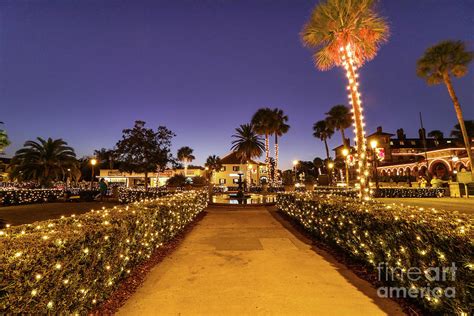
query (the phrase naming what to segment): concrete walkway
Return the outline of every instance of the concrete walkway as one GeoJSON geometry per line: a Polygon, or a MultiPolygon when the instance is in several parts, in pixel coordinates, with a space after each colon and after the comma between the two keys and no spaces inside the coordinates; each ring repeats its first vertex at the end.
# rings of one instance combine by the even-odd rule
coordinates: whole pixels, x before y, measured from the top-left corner
{"type": "Polygon", "coordinates": [[[313,249],[309,241],[295,233],[287,223],[279,218],[275,212],[269,212],[264,208],[242,209],[208,208],[208,214],[190,233],[176,251],[151,270],[144,283],[119,311],[118,315],[247,315],[251,314],[278,315],[402,315],[400,307],[390,300],[378,298],[375,289],[321,250],[313,249]]]}

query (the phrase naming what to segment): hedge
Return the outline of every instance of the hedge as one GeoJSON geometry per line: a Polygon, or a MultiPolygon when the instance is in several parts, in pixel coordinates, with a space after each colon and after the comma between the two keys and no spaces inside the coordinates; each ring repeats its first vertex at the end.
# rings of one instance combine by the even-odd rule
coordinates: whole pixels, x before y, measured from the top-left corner
{"type": "Polygon", "coordinates": [[[385,274],[395,270],[394,277],[387,285],[409,289],[416,293],[428,288],[436,291],[422,297],[412,298],[420,305],[433,314],[454,314],[467,315],[470,305],[473,301],[474,259],[473,217],[469,215],[423,208],[389,205],[373,202],[363,203],[356,199],[308,193],[278,194],[276,207],[299,223],[310,233],[318,239],[360,262],[374,272],[385,274]],[[453,262],[457,268],[455,280],[449,277],[444,281],[439,281],[434,278],[422,277],[417,281],[409,280],[406,274],[410,268],[419,268],[424,273],[432,273],[434,267],[450,267],[453,262]],[[455,298],[445,296],[452,296],[451,288],[455,288],[455,298]]]}
{"type": "Polygon", "coordinates": [[[153,251],[168,241],[179,232],[199,214],[207,205],[208,198],[206,193],[190,191],[151,201],[139,202],[126,206],[90,212],[82,215],[11,227],[0,232],[0,309],[0,313],[23,314],[67,314],[76,313],[85,314],[107,298],[117,287],[119,282],[138,264],[150,257],[153,251]]]}
{"type": "Polygon", "coordinates": [[[0,205],[11,205],[24,204],[39,203],[50,202],[55,201],[63,196],[64,192],[60,189],[10,189],[6,190],[0,190],[0,205]]]}
{"type": "Polygon", "coordinates": [[[172,194],[172,192],[166,190],[153,188],[149,188],[148,190],[141,189],[125,188],[119,188],[119,203],[130,203],[147,199],[154,199],[166,196],[172,194]]]}
{"type": "Polygon", "coordinates": [[[445,195],[447,190],[446,188],[380,188],[375,191],[375,197],[396,198],[434,198],[441,197],[445,195]]]}

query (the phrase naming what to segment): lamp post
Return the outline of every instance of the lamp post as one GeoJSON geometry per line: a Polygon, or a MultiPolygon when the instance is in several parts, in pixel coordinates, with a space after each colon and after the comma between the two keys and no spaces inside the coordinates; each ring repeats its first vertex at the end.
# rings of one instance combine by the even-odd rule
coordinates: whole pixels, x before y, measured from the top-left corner
{"type": "Polygon", "coordinates": [[[66,181],[66,192],[68,189],[68,181],[69,183],[71,169],[69,168],[67,169],[68,175],[66,181]]]}
{"type": "Polygon", "coordinates": [[[376,186],[376,190],[380,189],[379,188],[378,175],[377,167],[378,161],[376,154],[376,149],[378,144],[376,140],[372,140],[370,143],[372,149],[373,155],[374,174],[374,178],[376,186]]]}
{"type": "Polygon", "coordinates": [[[349,185],[349,171],[347,158],[349,153],[349,150],[347,148],[343,148],[342,153],[344,157],[345,166],[346,178],[346,186],[348,189],[349,185]]]}
{"type": "Polygon", "coordinates": [[[330,184],[332,184],[332,169],[334,168],[334,164],[333,162],[329,162],[328,164],[328,168],[329,178],[331,182],[330,184]]]}
{"type": "Polygon", "coordinates": [[[91,167],[92,165],[91,180],[90,188],[91,192],[93,188],[92,185],[93,187],[94,175],[94,168],[97,163],[97,160],[94,158],[93,157],[90,161],[91,167]]]}
{"type": "Polygon", "coordinates": [[[297,166],[299,162],[298,160],[294,160],[293,163],[293,167],[295,182],[296,185],[297,181],[297,176],[296,172],[297,170],[297,166]]]}

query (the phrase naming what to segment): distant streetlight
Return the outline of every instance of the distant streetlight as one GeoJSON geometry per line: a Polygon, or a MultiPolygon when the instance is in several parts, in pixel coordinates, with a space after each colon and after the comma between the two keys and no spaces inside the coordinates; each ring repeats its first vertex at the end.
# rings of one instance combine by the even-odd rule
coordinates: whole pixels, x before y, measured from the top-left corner
{"type": "Polygon", "coordinates": [[[92,188],[94,179],[95,174],[94,176],[94,168],[97,163],[97,160],[94,158],[93,157],[90,161],[90,163],[92,167],[92,171],[91,180],[90,189],[92,192],[92,188]]]}
{"type": "Polygon", "coordinates": [[[343,148],[342,153],[344,157],[345,166],[346,176],[346,187],[349,187],[349,171],[347,158],[349,153],[349,150],[347,148],[343,148]]]}
{"type": "Polygon", "coordinates": [[[297,166],[299,163],[299,161],[297,160],[293,160],[293,169],[294,173],[295,183],[297,182],[297,166]]]}
{"type": "Polygon", "coordinates": [[[66,192],[68,188],[68,183],[71,176],[70,174],[71,170],[70,168],[67,169],[68,175],[66,181],[66,192]]]}

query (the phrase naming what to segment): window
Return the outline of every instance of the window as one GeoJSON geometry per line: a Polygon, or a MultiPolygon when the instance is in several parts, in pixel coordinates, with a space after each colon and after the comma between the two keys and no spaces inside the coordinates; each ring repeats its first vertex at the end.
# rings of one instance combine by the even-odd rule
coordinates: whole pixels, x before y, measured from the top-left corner
{"type": "Polygon", "coordinates": [[[233,179],[233,183],[236,184],[240,183],[239,182],[239,179],[233,179]]]}
{"type": "Polygon", "coordinates": [[[233,166],[233,171],[239,171],[240,170],[240,166],[233,166]]]}
{"type": "Polygon", "coordinates": [[[226,184],[226,179],[219,179],[219,184],[222,184],[220,185],[225,184],[226,184]]]}
{"type": "Polygon", "coordinates": [[[226,167],[224,165],[221,169],[221,172],[225,172],[226,171],[226,167]]]}

